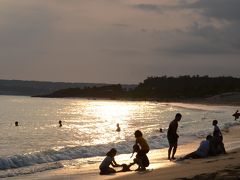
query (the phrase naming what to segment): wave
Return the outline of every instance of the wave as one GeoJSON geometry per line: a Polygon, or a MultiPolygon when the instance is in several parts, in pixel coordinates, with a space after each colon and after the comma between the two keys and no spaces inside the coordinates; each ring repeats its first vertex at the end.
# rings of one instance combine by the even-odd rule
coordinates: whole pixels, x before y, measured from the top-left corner
{"type": "Polygon", "coordinates": [[[58,162],[53,162],[55,163],[51,163],[36,165],[28,167],[24,167],[15,169],[9,169],[4,171],[0,171],[0,178],[14,177],[15,176],[31,174],[39,172],[42,172],[47,170],[51,170],[61,168],[64,166],[62,164],[58,162]]]}
{"type": "MultiPolygon", "coordinates": [[[[99,145],[91,146],[85,146],[67,147],[57,150],[52,149],[44,151],[24,154],[20,154],[6,157],[1,157],[0,160],[0,170],[5,170],[15,168],[19,168],[23,167],[32,166],[38,164],[57,162],[63,160],[71,160],[81,158],[85,158],[99,156],[105,156],[106,152],[108,152],[113,147],[117,149],[119,154],[127,153],[131,153],[132,151],[132,146],[134,143],[134,141],[127,141],[129,142],[124,141],[124,142],[115,143],[99,145]]],[[[166,139],[164,134],[163,136],[153,136],[148,139],[151,148],[153,149],[162,148],[166,146],[167,146],[166,141],[164,144],[162,139],[166,139]]]]}

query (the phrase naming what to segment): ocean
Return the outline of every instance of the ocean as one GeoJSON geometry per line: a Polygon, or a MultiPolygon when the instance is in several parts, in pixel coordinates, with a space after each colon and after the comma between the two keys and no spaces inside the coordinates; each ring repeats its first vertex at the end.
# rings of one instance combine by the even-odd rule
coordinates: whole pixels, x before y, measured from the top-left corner
{"type": "Polygon", "coordinates": [[[79,166],[99,162],[109,149],[115,147],[119,154],[128,154],[132,152],[132,146],[135,142],[134,133],[138,129],[142,131],[144,137],[149,143],[151,150],[169,147],[166,136],[168,126],[178,112],[182,114],[182,119],[179,123],[178,132],[180,136],[179,141],[180,144],[185,144],[200,138],[204,138],[213,131],[212,120],[217,119],[220,127],[223,131],[232,126],[239,125],[238,121],[234,121],[232,114],[237,110],[237,106],[220,106],[178,103],[165,103],[142,101],[91,100],[87,99],[55,98],[35,98],[23,96],[0,96],[0,130],[1,134],[0,143],[0,178],[15,176],[60,168],[67,166],[79,166]],[[116,124],[119,123],[121,131],[116,133],[116,124]],[[15,121],[18,121],[19,126],[15,127],[15,121]],[[158,132],[160,128],[164,129],[162,133],[158,132]],[[62,120],[62,127],[57,123],[62,120]]]}

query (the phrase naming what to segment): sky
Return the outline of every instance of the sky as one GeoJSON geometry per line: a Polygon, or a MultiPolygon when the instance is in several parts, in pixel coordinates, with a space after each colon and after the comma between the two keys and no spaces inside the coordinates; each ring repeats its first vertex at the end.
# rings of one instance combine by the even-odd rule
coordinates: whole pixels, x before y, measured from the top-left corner
{"type": "Polygon", "coordinates": [[[151,76],[207,75],[212,76],[229,76],[240,77],[240,0],[0,0],[0,79],[11,79],[44,81],[69,82],[112,83],[136,84],[151,76]]]}

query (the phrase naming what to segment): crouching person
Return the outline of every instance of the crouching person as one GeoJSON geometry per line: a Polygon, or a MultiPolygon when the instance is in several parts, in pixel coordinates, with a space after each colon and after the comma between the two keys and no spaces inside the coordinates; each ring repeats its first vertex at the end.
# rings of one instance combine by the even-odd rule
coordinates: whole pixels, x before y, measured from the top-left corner
{"type": "Polygon", "coordinates": [[[114,148],[112,148],[106,155],[105,159],[102,162],[99,167],[100,171],[100,175],[105,175],[109,174],[116,173],[116,170],[110,167],[109,168],[110,164],[112,167],[118,167],[123,166],[118,164],[117,164],[114,158],[117,153],[117,150],[114,148]]]}
{"type": "Polygon", "coordinates": [[[139,146],[135,144],[133,147],[133,155],[136,151],[137,152],[136,157],[135,156],[134,160],[132,164],[131,162],[129,166],[131,166],[135,164],[139,165],[137,166],[139,167],[135,170],[138,171],[143,171],[147,169],[145,168],[149,166],[149,160],[146,154],[141,152],[140,148],[139,146]]]}

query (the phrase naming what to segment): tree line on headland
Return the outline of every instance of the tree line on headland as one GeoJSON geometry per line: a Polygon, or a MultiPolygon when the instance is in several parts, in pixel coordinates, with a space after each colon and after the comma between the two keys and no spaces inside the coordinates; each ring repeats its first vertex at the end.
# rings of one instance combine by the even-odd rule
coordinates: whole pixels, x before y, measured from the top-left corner
{"type": "Polygon", "coordinates": [[[59,90],[47,95],[39,96],[42,97],[77,97],[98,98],[102,98],[119,99],[123,98],[136,99],[144,99],[167,100],[174,100],[190,98],[205,98],[211,96],[228,92],[240,92],[240,78],[228,77],[217,77],[201,76],[195,75],[197,76],[189,76],[169,77],[165,76],[157,77],[149,77],[132,89],[127,89],[123,88],[120,84],[114,85],[109,85],[98,87],[71,88],[63,89],[59,90]]]}

